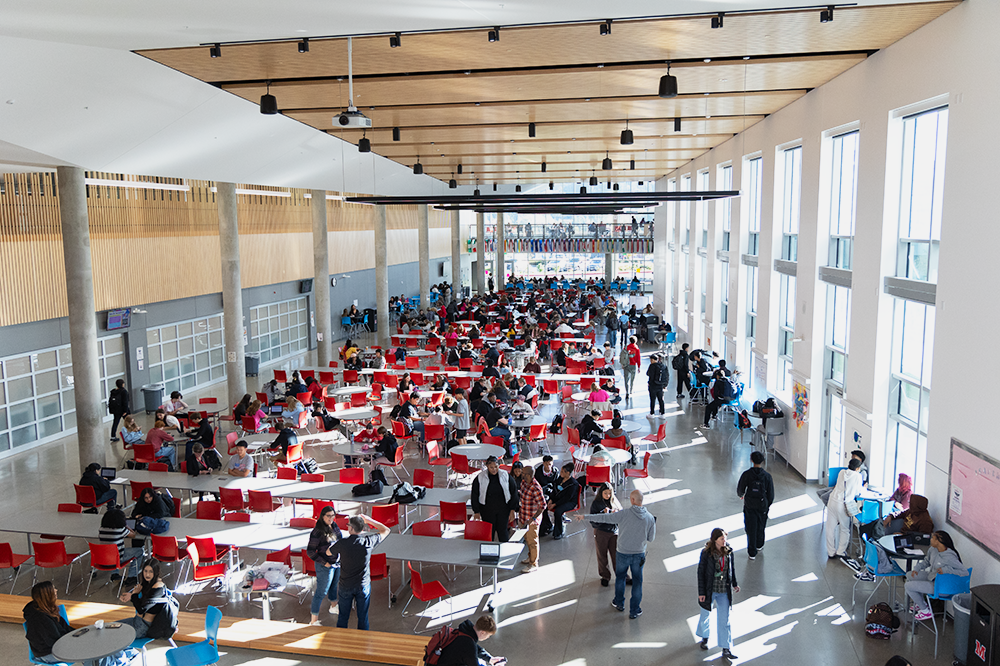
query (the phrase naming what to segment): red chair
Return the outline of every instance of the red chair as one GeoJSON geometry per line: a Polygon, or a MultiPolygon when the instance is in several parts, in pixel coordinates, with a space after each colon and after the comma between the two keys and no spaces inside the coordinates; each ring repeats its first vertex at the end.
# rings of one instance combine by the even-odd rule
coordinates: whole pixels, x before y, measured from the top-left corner
{"type": "Polygon", "coordinates": [[[539,447],[539,453],[548,449],[547,445],[548,431],[548,424],[543,423],[543,424],[534,425],[530,426],[528,437],[528,442],[539,442],[543,443],[539,447]]]}
{"type": "Polygon", "coordinates": [[[32,586],[35,584],[38,570],[48,568],[58,568],[69,565],[66,593],[68,594],[72,571],[72,564],[87,554],[67,553],[65,545],[61,540],[54,542],[32,542],[32,552],[34,553],[35,565],[33,572],[32,586]]]}
{"type": "Polygon", "coordinates": [[[272,552],[266,555],[265,560],[267,562],[275,562],[284,564],[290,568],[292,567],[291,556],[291,547],[290,545],[278,551],[272,552]]]}
{"type": "Polygon", "coordinates": [[[467,391],[471,389],[472,378],[468,377],[461,376],[454,378],[455,386],[462,389],[467,391]]]}
{"type": "Polygon", "coordinates": [[[444,424],[424,424],[424,439],[426,442],[435,441],[444,441],[445,433],[444,424]]]}
{"type": "Polygon", "coordinates": [[[470,467],[468,457],[464,455],[453,452],[450,456],[451,464],[451,471],[455,476],[462,475],[467,477],[472,475],[477,472],[470,467]]]}
{"type": "Polygon", "coordinates": [[[558,381],[554,380],[546,379],[542,380],[543,391],[545,394],[554,395],[559,393],[558,381]]]}
{"type": "Polygon", "coordinates": [[[313,507],[313,515],[312,517],[314,521],[319,519],[322,509],[328,506],[335,509],[335,502],[327,500],[312,499],[313,507]]]}
{"type": "Polygon", "coordinates": [[[481,433],[478,437],[482,444],[504,447],[504,439],[499,436],[493,436],[489,434],[485,433],[481,433]]]}
{"type": "Polygon", "coordinates": [[[221,502],[204,500],[198,502],[196,506],[196,518],[206,520],[222,520],[222,506],[221,502]]]}
{"type": "Polygon", "coordinates": [[[411,432],[408,434],[406,425],[400,421],[390,420],[392,434],[401,445],[400,449],[405,448],[405,445],[408,441],[416,438],[416,434],[411,432]]]}
{"type": "Polygon", "coordinates": [[[396,526],[400,525],[399,514],[399,504],[397,502],[384,505],[372,505],[371,510],[371,515],[372,519],[377,521],[390,528],[396,526]]]}
{"type": "Polygon", "coordinates": [[[147,465],[156,461],[153,445],[140,444],[136,444],[133,448],[134,463],[137,469],[139,469],[139,465],[147,465]]]}
{"type": "Polygon", "coordinates": [[[259,392],[255,392],[255,396],[258,401],[264,406],[268,405],[268,398],[266,393],[259,392]]]}
{"type": "Polygon", "coordinates": [[[319,383],[324,386],[328,386],[334,384],[336,381],[335,377],[335,373],[328,371],[319,371],[319,383]]]}
{"type": "MultiPolygon", "coordinates": [[[[245,433],[252,433],[256,432],[256,425],[252,416],[244,415],[246,416],[241,417],[240,424],[241,430],[245,433]]],[[[228,442],[228,436],[227,439],[228,442]]]]}
{"type": "Polygon", "coordinates": [[[608,449],[614,448],[615,449],[627,450],[628,448],[625,437],[612,438],[602,438],[602,445],[608,449]]]}
{"type": "Polygon", "coordinates": [[[522,375],[522,379],[529,385],[533,387],[537,387],[537,379],[535,375],[527,374],[522,375]]]}
{"type": "Polygon", "coordinates": [[[0,543],[0,569],[13,569],[12,584],[10,594],[13,594],[17,578],[20,570],[20,566],[33,557],[30,555],[24,555],[14,554],[9,543],[0,543]]]}
{"type": "Polygon", "coordinates": [[[89,509],[96,509],[112,500],[106,500],[99,505],[96,500],[96,495],[94,487],[87,485],[83,486],[74,484],[74,488],[76,493],[76,501],[81,507],[89,509]]]}
{"type": "Polygon", "coordinates": [[[347,370],[345,369],[343,373],[343,380],[345,384],[354,384],[358,383],[359,379],[359,374],[357,370],[347,370]]]}
{"type": "MultiPolygon", "coordinates": [[[[304,444],[298,443],[289,446],[287,450],[286,460],[282,465],[289,466],[293,466],[304,458],[302,453],[304,444]]],[[[283,463],[278,463],[279,468],[283,463]]]]}
{"type": "Polygon", "coordinates": [[[120,596],[122,586],[124,582],[124,575],[127,568],[135,558],[130,558],[122,563],[120,556],[117,544],[111,543],[89,543],[92,570],[88,580],[85,596],[89,596],[89,590],[94,574],[98,571],[119,571],[121,576],[118,593],[120,596]]]}
{"type": "Polygon", "coordinates": [[[325,476],[320,473],[305,473],[300,476],[300,481],[306,483],[321,483],[326,481],[325,476]]]}
{"type": "Polygon", "coordinates": [[[130,481],[131,495],[131,502],[137,502],[142,491],[147,488],[153,489],[153,484],[150,482],[130,481]]]}
{"type": "MultiPolygon", "coordinates": [[[[423,582],[419,572],[413,569],[411,562],[407,562],[407,566],[410,572],[411,579],[410,584],[412,595],[403,609],[402,614],[406,617],[406,609],[414,597],[425,602],[425,609],[421,614],[425,616],[431,602],[444,597],[448,597],[450,606],[450,595],[440,581],[423,582]]],[[[422,633],[418,629],[419,625],[419,621],[414,629],[414,633],[422,633]]]]}
{"type": "Polygon", "coordinates": [[[170,536],[157,535],[153,534],[151,537],[151,557],[163,563],[180,563],[181,567],[175,579],[178,583],[183,572],[184,565],[187,560],[187,553],[179,549],[176,537],[170,536]]]}
{"type": "Polygon", "coordinates": [[[434,473],[432,469],[418,468],[413,471],[413,485],[420,486],[427,488],[434,488],[434,473]]]}
{"type": "Polygon", "coordinates": [[[439,504],[439,519],[445,525],[465,525],[467,518],[467,506],[465,502],[453,502],[441,501],[439,504]]]}
{"type": "Polygon", "coordinates": [[[469,520],[464,523],[465,527],[463,538],[467,540],[492,541],[493,527],[491,523],[479,520],[469,520]]]}
{"type": "Polygon", "coordinates": [[[383,580],[384,579],[388,581],[389,608],[395,600],[391,583],[391,573],[387,563],[387,559],[385,553],[373,553],[370,557],[370,577],[371,581],[383,580]]]}
{"type": "Polygon", "coordinates": [[[316,523],[315,519],[308,517],[292,517],[289,522],[289,527],[301,529],[312,529],[316,523]]]}
{"type": "Polygon", "coordinates": [[[567,437],[567,441],[569,445],[574,445],[579,446],[581,442],[580,439],[579,430],[575,428],[570,428],[566,428],[567,437]]]}
{"type": "Polygon", "coordinates": [[[283,507],[282,501],[273,499],[269,491],[262,491],[248,490],[248,503],[250,511],[254,513],[272,513],[272,523],[276,518],[276,512],[283,507]]]}
{"type": "MultiPolygon", "coordinates": [[[[194,540],[188,536],[187,554],[191,562],[191,580],[194,582],[203,582],[223,579],[223,588],[229,587],[226,583],[226,579],[228,575],[228,568],[225,563],[210,561],[213,563],[207,564],[201,564],[200,548],[197,542],[201,540],[194,540]]],[[[190,606],[191,600],[197,595],[193,594],[189,596],[184,608],[190,606]]]]}
{"type": "Polygon", "coordinates": [[[246,513],[228,513],[223,516],[223,522],[240,522],[247,523],[251,522],[250,514],[246,513]]]}
{"type": "MultiPolygon", "coordinates": [[[[231,456],[236,453],[235,446],[236,442],[240,439],[238,433],[234,431],[234,432],[227,433],[226,437],[227,447],[227,455],[231,456]]],[[[252,423],[252,417],[251,420],[252,423]]]]}
{"type": "Polygon", "coordinates": [[[148,464],[148,471],[155,472],[167,472],[169,468],[167,463],[156,462],[148,464]]]}
{"type": "Polygon", "coordinates": [[[405,360],[405,369],[418,369],[420,362],[419,358],[411,356],[407,356],[405,360]]]}
{"type": "MultiPolygon", "coordinates": [[[[440,445],[438,441],[429,440],[427,444],[428,464],[432,466],[451,466],[451,459],[448,457],[444,457],[440,456],[440,445]]],[[[415,469],[414,478],[416,482],[416,471],[415,469]]]]}
{"type": "Polygon", "coordinates": [[[649,442],[657,444],[665,440],[665,423],[659,424],[657,433],[653,435],[648,435],[642,438],[642,441],[649,442]]]}
{"type": "Polygon", "coordinates": [[[586,467],[586,472],[587,486],[593,488],[597,487],[604,483],[610,483],[611,466],[595,465],[588,464],[586,467]]]}
{"type": "Polygon", "coordinates": [[[282,383],[287,383],[287,376],[286,371],[282,370],[274,370],[274,378],[277,382],[282,383]]]}
{"type": "Polygon", "coordinates": [[[426,381],[423,373],[419,372],[411,372],[410,374],[411,380],[415,386],[420,386],[425,385],[426,381]]]}
{"type": "Polygon", "coordinates": [[[403,470],[405,474],[409,477],[409,473],[403,465],[404,450],[404,446],[397,447],[394,460],[390,461],[383,459],[376,460],[376,464],[381,467],[386,467],[391,469],[398,482],[402,481],[395,470],[398,468],[403,470]]]}
{"type": "Polygon", "coordinates": [[[177,497],[173,497],[172,500],[173,510],[171,515],[175,518],[181,518],[181,508],[182,502],[181,498],[177,497]]]}
{"type": "Polygon", "coordinates": [[[216,545],[213,538],[209,537],[195,537],[187,536],[186,540],[189,546],[193,544],[197,547],[200,562],[216,562],[224,557],[233,553],[236,549],[230,546],[222,545],[216,545]]]}
{"type": "Polygon", "coordinates": [[[376,382],[374,382],[371,387],[371,393],[367,396],[367,400],[373,402],[377,402],[383,399],[383,384],[376,382]]]}
{"type": "Polygon", "coordinates": [[[459,361],[459,368],[462,370],[470,370],[474,364],[474,360],[471,358],[460,358],[459,361]]]}
{"type": "Polygon", "coordinates": [[[626,468],[624,474],[626,478],[648,478],[648,466],[651,455],[651,452],[647,451],[644,455],[644,460],[642,469],[626,468]]]}
{"type": "Polygon", "coordinates": [[[200,398],[198,404],[212,404],[214,405],[218,403],[218,399],[214,397],[207,397],[203,398],[200,398]]]}
{"type": "Polygon", "coordinates": [[[412,534],[416,536],[442,537],[442,533],[441,520],[425,520],[423,521],[417,522],[412,525],[412,534]]]}
{"type": "Polygon", "coordinates": [[[222,506],[225,511],[234,512],[242,512],[246,510],[246,503],[244,499],[243,493],[241,489],[220,487],[219,493],[222,506]]]}
{"type": "Polygon", "coordinates": [[[367,406],[367,397],[366,393],[353,393],[350,397],[351,408],[362,408],[367,406]]]}
{"type": "Polygon", "coordinates": [[[338,482],[342,483],[354,485],[365,483],[365,476],[364,469],[359,467],[354,468],[344,468],[339,470],[338,482]]]}
{"type": "Polygon", "coordinates": [[[299,370],[300,376],[304,384],[306,379],[311,378],[315,379],[315,370],[299,370]]]}
{"type": "Polygon", "coordinates": [[[282,467],[277,469],[276,478],[280,480],[289,480],[293,481],[297,480],[298,474],[295,468],[291,467],[282,467]]]}

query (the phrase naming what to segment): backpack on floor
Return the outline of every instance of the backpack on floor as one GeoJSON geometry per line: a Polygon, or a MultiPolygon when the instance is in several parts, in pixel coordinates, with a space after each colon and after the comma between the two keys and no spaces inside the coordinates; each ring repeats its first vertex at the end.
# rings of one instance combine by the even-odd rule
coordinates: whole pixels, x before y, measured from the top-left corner
{"type": "Polygon", "coordinates": [[[563,421],[564,419],[562,414],[557,414],[553,419],[549,427],[548,431],[553,434],[561,434],[563,427],[563,421]]]}
{"type": "Polygon", "coordinates": [[[314,458],[304,458],[294,465],[298,474],[314,474],[318,472],[318,464],[314,458]]]}
{"type": "Polygon", "coordinates": [[[752,429],[752,424],[750,420],[749,415],[745,409],[739,412],[738,417],[738,428],[741,430],[748,429],[752,429]]]}
{"type": "Polygon", "coordinates": [[[866,614],[865,625],[865,633],[870,637],[883,640],[888,640],[895,629],[900,626],[900,620],[895,615],[890,606],[884,602],[879,602],[868,609],[866,614]]]}

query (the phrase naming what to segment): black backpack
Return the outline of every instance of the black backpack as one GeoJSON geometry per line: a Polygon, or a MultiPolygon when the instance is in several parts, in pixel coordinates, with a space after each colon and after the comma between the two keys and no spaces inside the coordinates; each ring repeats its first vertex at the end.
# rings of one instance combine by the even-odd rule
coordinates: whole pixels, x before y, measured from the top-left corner
{"type": "Polygon", "coordinates": [[[160,612],[155,615],[153,620],[146,632],[146,637],[154,639],[168,639],[172,637],[178,628],[179,607],[179,603],[173,595],[168,593],[163,604],[164,608],[160,612]]]}
{"type": "Polygon", "coordinates": [[[767,500],[764,479],[762,475],[758,475],[747,486],[744,497],[746,503],[752,507],[761,508],[765,505],[767,500]]]}
{"type": "Polygon", "coordinates": [[[553,434],[562,434],[563,422],[564,418],[562,414],[557,414],[553,419],[549,427],[548,431],[553,434]]]}
{"type": "Polygon", "coordinates": [[[667,386],[669,383],[669,371],[666,365],[662,364],[660,369],[658,381],[660,385],[667,386]]]}
{"type": "Polygon", "coordinates": [[[315,474],[318,470],[318,464],[314,458],[304,458],[294,465],[298,474],[315,474]]]}
{"type": "Polygon", "coordinates": [[[619,324],[617,316],[613,312],[607,316],[606,325],[607,329],[617,331],[619,328],[619,324]]]}
{"type": "Polygon", "coordinates": [[[674,370],[681,370],[683,363],[682,354],[676,354],[673,359],[671,365],[674,370]]]}

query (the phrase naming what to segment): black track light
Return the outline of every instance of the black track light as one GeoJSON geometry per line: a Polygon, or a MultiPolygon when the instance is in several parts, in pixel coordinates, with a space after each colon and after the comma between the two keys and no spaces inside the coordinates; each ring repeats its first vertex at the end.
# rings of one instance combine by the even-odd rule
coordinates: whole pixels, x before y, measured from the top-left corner
{"type": "Polygon", "coordinates": [[[612,185],[612,182],[609,180],[607,183],[607,187],[610,189],[612,185]]]}
{"type": "Polygon", "coordinates": [[[660,78],[659,85],[658,96],[662,98],[672,98],[676,97],[678,93],[677,78],[669,73],[670,71],[670,65],[668,62],[668,73],[660,78]]]}
{"type": "Polygon", "coordinates": [[[395,142],[399,142],[401,139],[400,133],[400,129],[398,127],[394,127],[392,130],[392,140],[395,142]]]}
{"type": "Polygon", "coordinates": [[[724,12],[719,12],[717,16],[711,19],[711,25],[712,29],[716,29],[723,28],[724,24],[724,12]]]}
{"type": "Polygon", "coordinates": [[[500,39],[500,29],[498,26],[493,29],[488,31],[488,41],[491,43],[498,42],[500,39]]]}
{"type": "Polygon", "coordinates": [[[396,48],[401,46],[401,32],[396,32],[395,34],[389,37],[389,43],[391,48],[396,48]]]}
{"type": "Polygon", "coordinates": [[[549,190],[554,190],[554,183],[555,182],[551,181],[549,183],[549,190]]]}
{"type": "Polygon", "coordinates": [[[495,183],[493,185],[493,191],[497,191],[498,187],[498,185],[499,184],[495,183]]]}
{"type": "Polygon", "coordinates": [[[264,115],[274,115],[278,113],[278,108],[276,98],[269,93],[269,88],[270,82],[267,82],[267,87],[265,95],[262,95],[260,99],[260,113],[264,115]]]}
{"type": "Polygon", "coordinates": [[[452,189],[457,189],[457,180],[453,178],[449,180],[449,188],[452,189]]]}
{"type": "Polygon", "coordinates": [[[419,157],[416,159],[418,160],[413,166],[412,170],[414,175],[423,175],[423,166],[419,161],[419,157]]]}
{"type": "Polygon", "coordinates": [[[679,117],[675,117],[674,120],[674,131],[676,132],[680,132],[681,130],[681,118],[679,117]]]}
{"type": "Polygon", "coordinates": [[[834,6],[830,5],[827,9],[820,12],[820,22],[825,23],[832,22],[834,18],[834,6]]]}
{"type": "Polygon", "coordinates": [[[594,186],[598,186],[599,182],[597,177],[595,176],[597,175],[592,175],[589,180],[589,185],[594,186]]]}
{"type": "Polygon", "coordinates": [[[618,191],[619,189],[619,185],[618,183],[614,183],[613,188],[614,191],[618,191]]]}
{"type": "Polygon", "coordinates": [[[634,142],[634,138],[633,131],[627,128],[621,132],[620,145],[632,145],[634,142]]]}
{"type": "Polygon", "coordinates": [[[612,161],[610,158],[608,153],[606,157],[602,161],[602,170],[613,170],[613,165],[612,161]]]}
{"type": "Polygon", "coordinates": [[[638,181],[638,185],[641,186],[645,185],[644,184],[644,181],[638,181]]]}
{"type": "Polygon", "coordinates": [[[303,38],[298,44],[298,53],[309,53],[309,38],[303,38]]]}
{"type": "Polygon", "coordinates": [[[635,160],[633,159],[631,160],[630,161],[630,170],[635,170],[635,160]]]}
{"type": "Polygon", "coordinates": [[[473,196],[477,197],[481,196],[481,192],[478,186],[477,186],[473,193],[473,196]]]}
{"type": "Polygon", "coordinates": [[[547,163],[543,161],[541,164],[541,172],[544,173],[547,171],[547,163]]]}
{"type": "Polygon", "coordinates": [[[580,194],[587,194],[587,187],[585,186],[581,186],[580,190],[580,194]]]}
{"type": "Polygon", "coordinates": [[[515,192],[521,192],[522,190],[522,189],[521,185],[517,184],[515,188],[515,192]]]}
{"type": "Polygon", "coordinates": [[[611,34],[611,27],[612,21],[609,19],[604,22],[605,23],[600,24],[600,35],[605,36],[611,34]]]}
{"type": "Polygon", "coordinates": [[[534,122],[528,124],[528,136],[533,139],[536,135],[536,127],[534,122]]]}
{"type": "Polygon", "coordinates": [[[367,137],[363,135],[362,139],[359,140],[358,149],[359,153],[371,153],[371,145],[370,141],[367,137]]]}
{"type": "Polygon", "coordinates": [[[462,174],[463,172],[463,166],[460,162],[457,166],[457,172],[458,174],[462,174]]]}
{"type": "Polygon", "coordinates": [[[222,54],[221,53],[221,44],[216,42],[210,49],[210,58],[220,58],[222,54]]]}

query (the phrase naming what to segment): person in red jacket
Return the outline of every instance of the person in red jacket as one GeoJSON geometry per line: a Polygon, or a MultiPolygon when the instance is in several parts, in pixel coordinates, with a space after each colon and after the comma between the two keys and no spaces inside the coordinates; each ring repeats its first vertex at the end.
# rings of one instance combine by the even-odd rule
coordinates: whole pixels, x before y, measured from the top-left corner
{"type": "Polygon", "coordinates": [[[623,365],[624,382],[626,391],[626,399],[629,399],[633,388],[635,377],[641,364],[641,353],[637,344],[637,338],[634,336],[629,336],[629,343],[625,348],[629,358],[629,362],[627,366],[623,365]]]}

